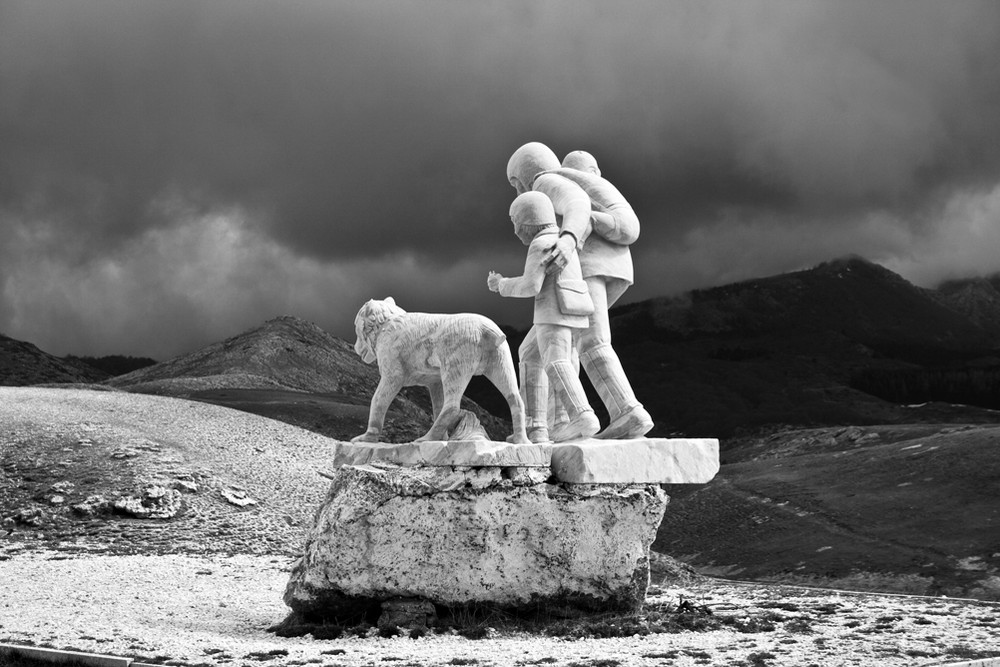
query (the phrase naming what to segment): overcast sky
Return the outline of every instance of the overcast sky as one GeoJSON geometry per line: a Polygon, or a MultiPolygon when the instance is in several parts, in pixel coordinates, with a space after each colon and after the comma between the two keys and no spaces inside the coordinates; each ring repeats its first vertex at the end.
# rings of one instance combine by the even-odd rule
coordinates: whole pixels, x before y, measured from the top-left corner
{"type": "Polygon", "coordinates": [[[280,314],[297,315],[351,340],[354,314],[366,299],[391,295],[407,310],[482,312],[505,324],[530,323],[530,301],[502,298],[486,290],[487,271],[519,275],[525,254],[507,218],[513,192],[504,175],[508,156],[525,141],[544,141],[560,156],[576,148],[590,151],[638,212],[643,232],[633,251],[637,279],[624,302],[808,267],[853,252],[877,261],[921,285],[1000,270],[1000,3],[967,1],[779,2],[653,2],[413,0],[209,1],[0,0],[0,331],[58,354],[133,354],[163,359],[227,337],[280,314]]]}

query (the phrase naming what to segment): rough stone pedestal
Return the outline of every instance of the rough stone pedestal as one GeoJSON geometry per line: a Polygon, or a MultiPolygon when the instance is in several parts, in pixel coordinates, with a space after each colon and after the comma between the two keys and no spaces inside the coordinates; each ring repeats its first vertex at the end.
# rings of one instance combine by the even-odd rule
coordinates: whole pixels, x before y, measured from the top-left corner
{"type": "Polygon", "coordinates": [[[399,599],[426,601],[448,607],[484,605],[510,609],[571,608],[602,611],[638,609],[644,600],[649,574],[649,552],[668,500],[657,483],[708,483],[719,469],[717,439],[652,439],[590,440],[553,445],[515,445],[486,441],[428,442],[391,445],[380,443],[343,443],[335,456],[331,487],[310,531],[303,556],[295,565],[283,599],[293,610],[306,619],[342,619],[377,613],[382,602],[399,599]]]}
{"type": "Polygon", "coordinates": [[[305,618],[348,618],[375,611],[381,602],[393,598],[423,598],[444,606],[487,605],[504,608],[572,607],[593,610],[636,610],[643,602],[648,582],[648,552],[668,501],[657,485],[560,485],[534,482],[529,476],[512,477],[499,467],[478,469],[377,467],[345,465],[335,472],[327,499],[318,512],[302,557],[294,566],[284,597],[286,604],[305,618]],[[455,484],[464,475],[469,484],[455,484]]]}

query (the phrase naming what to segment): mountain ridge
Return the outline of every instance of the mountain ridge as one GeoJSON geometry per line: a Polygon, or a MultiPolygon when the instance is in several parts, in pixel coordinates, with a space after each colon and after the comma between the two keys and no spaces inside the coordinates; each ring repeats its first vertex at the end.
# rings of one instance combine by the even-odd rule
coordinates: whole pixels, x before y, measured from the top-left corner
{"type": "MultiPolygon", "coordinates": [[[[1000,292],[989,278],[946,283],[938,291],[917,287],[886,268],[854,255],[825,262],[813,268],[622,305],[610,311],[614,344],[637,394],[657,422],[651,435],[685,435],[728,438],[738,432],[775,424],[812,425],[896,423],[922,417],[899,404],[931,402],[995,406],[976,401],[1000,379],[1000,292]],[[972,393],[913,392],[913,387],[954,385],[970,378],[977,386],[972,393]]],[[[106,381],[106,386],[144,392],[254,403],[270,392],[320,393],[339,404],[365,405],[378,383],[377,368],[361,363],[350,344],[297,317],[283,316],[195,351],[106,381]],[[266,392],[255,396],[218,395],[227,390],[266,392]]],[[[506,404],[490,385],[474,381],[467,395],[506,420],[506,404]]],[[[424,390],[405,390],[395,406],[412,418],[423,418],[430,410],[424,390]]],[[[96,381],[100,376],[53,373],[43,368],[38,374],[20,373],[15,383],[96,381]]],[[[955,408],[954,419],[990,419],[989,415],[955,408]]],[[[518,332],[508,332],[512,351],[516,353],[518,332]]],[[[591,403],[601,413],[600,399],[591,391],[591,403]]],[[[937,405],[933,419],[948,421],[937,405]]],[[[48,354],[44,362],[64,363],[48,354]]]]}
{"type": "MultiPolygon", "coordinates": [[[[773,424],[818,425],[896,423],[922,418],[918,412],[902,408],[899,395],[870,392],[886,382],[859,382],[859,375],[873,371],[891,375],[905,370],[919,372],[938,366],[996,359],[1000,336],[980,326],[931,290],[917,287],[885,268],[858,257],[847,257],[800,271],[695,291],[675,297],[660,297],[614,308],[610,313],[614,344],[638,397],[655,418],[654,436],[676,434],[727,438],[739,431],[773,424]]],[[[956,409],[954,419],[993,419],[987,415],[956,409]]],[[[948,395],[932,395],[906,402],[949,401],[948,395]]],[[[932,419],[943,420],[939,410],[932,419]]]]}

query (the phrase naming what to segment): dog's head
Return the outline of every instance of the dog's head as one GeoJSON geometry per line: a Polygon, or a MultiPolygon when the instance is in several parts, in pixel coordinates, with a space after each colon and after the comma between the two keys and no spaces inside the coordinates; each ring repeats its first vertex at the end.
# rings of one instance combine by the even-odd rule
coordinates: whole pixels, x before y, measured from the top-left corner
{"type": "Polygon", "coordinates": [[[368,300],[359,311],[355,319],[355,326],[357,338],[355,345],[355,350],[365,363],[371,364],[377,360],[375,345],[375,339],[382,326],[387,320],[406,313],[405,311],[397,306],[391,296],[383,300],[368,300]]]}

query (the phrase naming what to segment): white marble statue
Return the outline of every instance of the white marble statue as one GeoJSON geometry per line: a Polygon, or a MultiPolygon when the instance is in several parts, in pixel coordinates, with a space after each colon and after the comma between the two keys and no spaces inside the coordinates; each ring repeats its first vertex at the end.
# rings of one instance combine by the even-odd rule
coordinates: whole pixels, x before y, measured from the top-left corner
{"type": "Polygon", "coordinates": [[[406,312],[390,297],[384,300],[368,300],[354,319],[357,337],[355,350],[365,363],[378,363],[381,378],[371,402],[367,432],[353,438],[352,442],[381,442],[385,415],[393,399],[404,386],[425,385],[430,391],[434,420],[430,430],[417,441],[448,440],[448,430],[461,414],[460,402],[472,375],[485,375],[505,397],[511,410],[513,433],[509,441],[519,444],[529,444],[525,429],[524,404],[519,394],[511,353],[504,334],[494,322],[478,314],[435,314],[406,312]]]}
{"type": "Polygon", "coordinates": [[[600,430],[599,422],[587,399],[576,368],[571,359],[574,334],[587,329],[594,309],[577,257],[571,257],[558,275],[545,273],[544,260],[559,234],[552,202],[541,192],[525,192],[516,198],[510,208],[510,215],[516,235],[528,248],[523,275],[509,278],[491,271],[487,281],[489,289],[506,297],[534,298],[533,322],[540,350],[541,361],[549,383],[568,413],[568,421],[548,434],[555,443],[593,436],[600,430]]]}
{"type": "MultiPolygon", "coordinates": [[[[595,309],[578,341],[579,360],[610,414],[610,424],[596,436],[605,439],[640,438],[653,427],[652,419],[636,397],[612,346],[608,310],[634,281],[629,245],[639,237],[639,223],[631,207],[617,189],[602,176],[593,157],[580,150],[567,155],[566,165],[561,165],[555,154],[544,144],[532,141],[516,150],[508,162],[507,178],[518,194],[533,191],[546,195],[552,204],[561,228],[546,258],[547,271],[559,272],[577,257],[595,309]]],[[[528,434],[532,441],[541,442],[548,436],[548,378],[544,371],[538,327],[533,327],[520,348],[522,394],[526,406],[528,434]]],[[[563,428],[557,417],[553,429],[563,428]]]]}

